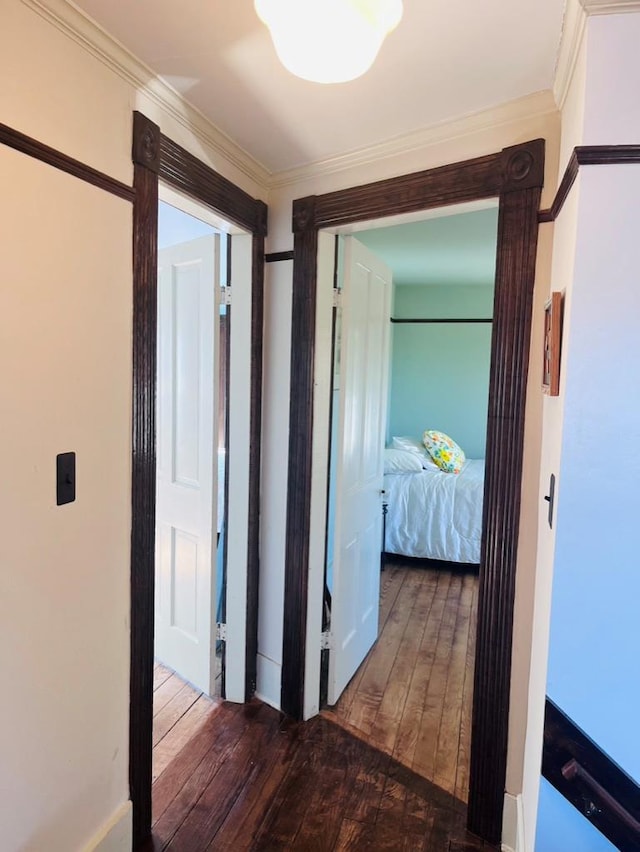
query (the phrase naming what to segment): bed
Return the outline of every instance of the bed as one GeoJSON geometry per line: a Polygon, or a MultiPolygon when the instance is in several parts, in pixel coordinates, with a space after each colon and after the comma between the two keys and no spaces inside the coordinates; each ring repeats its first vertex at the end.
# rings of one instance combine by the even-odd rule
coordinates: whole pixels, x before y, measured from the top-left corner
{"type": "Polygon", "coordinates": [[[425,468],[392,472],[394,465],[385,465],[384,488],[384,503],[388,506],[385,520],[384,549],[386,553],[425,559],[462,563],[479,564],[482,527],[482,511],[485,459],[466,459],[459,474],[445,473],[432,464],[425,468]]]}

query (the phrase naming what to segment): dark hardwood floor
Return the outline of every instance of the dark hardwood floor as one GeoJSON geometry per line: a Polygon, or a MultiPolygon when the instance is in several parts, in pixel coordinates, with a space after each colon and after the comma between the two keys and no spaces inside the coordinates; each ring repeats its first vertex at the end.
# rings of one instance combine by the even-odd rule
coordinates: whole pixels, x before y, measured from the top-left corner
{"type": "Polygon", "coordinates": [[[340,706],[305,723],[295,723],[257,700],[243,706],[206,698],[159,664],[156,668],[154,740],[153,837],[146,849],[196,852],[203,850],[290,850],[332,852],[347,850],[402,850],[440,852],[491,849],[465,831],[466,805],[454,792],[464,788],[468,764],[460,756],[468,739],[469,717],[460,698],[469,695],[470,652],[469,635],[473,630],[477,578],[394,566],[383,572],[380,641],[387,651],[374,659],[372,651],[357,675],[359,689],[349,687],[343,718],[340,706]],[[432,752],[431,770],[435,778],[447,781],[450,791],[426,778],[424,763],[432,752]],[[395,724],[393,735],[387,731],[387,724],[395,724]]]}
{"type": "Polygon", "coordinates": [[[465,804],[393,759],[322,716],[305,723],[293,723],[265,704],[255,701],[243,706],[212,702],[193,730],[192,736],[156,779],[153,789],[153,837],[146,849],[191,852],[207,850],[395,850],[429,850],[437,852],[488,849],[465,832],[465,804]]]}
{"type": "Polygon", "coordinates": [[[468,790],[473,674],[475,648],[478,574],[388,562],[381,576],[380,631],[379,638],[336,705],[323,714],[351,731],[458,798],[467,802],[468,790]]]}

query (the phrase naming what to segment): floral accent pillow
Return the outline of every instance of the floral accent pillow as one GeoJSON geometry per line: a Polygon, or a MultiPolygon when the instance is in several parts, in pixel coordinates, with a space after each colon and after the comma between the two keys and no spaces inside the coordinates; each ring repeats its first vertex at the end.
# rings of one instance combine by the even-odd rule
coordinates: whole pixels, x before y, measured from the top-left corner
{"type": "Polygon", "coordinates": [[[436,430],[426,430],[423,435],[423,442],[425,447],[433,460],[440,469],[445,472],[459,474],[466,459],[464,452],[456,442],[444,433],[436,430]]]}

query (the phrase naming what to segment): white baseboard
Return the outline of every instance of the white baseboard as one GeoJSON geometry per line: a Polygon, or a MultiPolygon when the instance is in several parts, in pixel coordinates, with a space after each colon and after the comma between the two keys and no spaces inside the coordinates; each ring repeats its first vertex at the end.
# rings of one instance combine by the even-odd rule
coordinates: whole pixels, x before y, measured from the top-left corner
{"type": "Polygon", "coordinates": [[[278,710],[280,709],[281,666],[272,660],[258,653],[257,660],[257,684],[255,694],[257,698],[278,710]]]}
{"type": "Polygon", "coordinates": [[[131,852],[132,846],[132,804],[130,800],[121,805],[106,823],[101,827],[88,844],[84,848],[83,852],[131,852]]]}
{"type": "Polygon", "coordinates": [[[502,842],[501,846],[502,852],[525,852],[524,819],[523,814],[522,797],[520,794],[516,796],[506,793],[505,794],[503,817],[502,842]]]}

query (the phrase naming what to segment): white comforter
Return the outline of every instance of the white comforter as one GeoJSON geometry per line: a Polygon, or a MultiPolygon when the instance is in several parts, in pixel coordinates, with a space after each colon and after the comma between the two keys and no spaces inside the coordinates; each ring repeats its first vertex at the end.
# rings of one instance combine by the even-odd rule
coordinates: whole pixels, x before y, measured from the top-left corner
{"type": "Polygon", "coordinates": [[[385,501],[388,505],[385,536],[385,552],[409,556],[465,563],[479,563],[482,525],[482,510],[484,471],[484,460],[468,459],[458,475],[428,469],[420,473],[388,474],[384,477],[385,501]]]}

